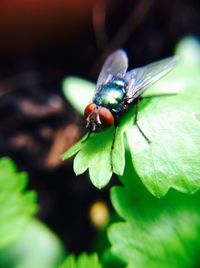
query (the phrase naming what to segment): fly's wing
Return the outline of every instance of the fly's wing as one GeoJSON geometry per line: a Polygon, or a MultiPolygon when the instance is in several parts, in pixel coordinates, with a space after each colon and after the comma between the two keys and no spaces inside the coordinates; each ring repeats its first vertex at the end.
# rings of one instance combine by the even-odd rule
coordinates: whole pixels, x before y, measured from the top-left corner
{"type": "Polygon", "coordinates": [[[132,70],[125,75],[125,80],[126,80],[128,84],[127,89],[126,96],[129,101],[128,102],[130,103],[135,99],[141,95],[145,90],[146,89],[152,85],[174,68],[178,60],[178,57],[170,57],[163,60],[158,61],[154,63],[138,68],[132,70]]]}
{"type": "Polygon", "coordinates": [[[100,89],[102,85],[104,85],[109,82],[112,78],[114,76],[124,76],[128,67],[128,59],[127,55],[125,51],[121,49],[119,49],[112,53],[106,60],[102,68],[97,81],[96,92],[100,89]]]}

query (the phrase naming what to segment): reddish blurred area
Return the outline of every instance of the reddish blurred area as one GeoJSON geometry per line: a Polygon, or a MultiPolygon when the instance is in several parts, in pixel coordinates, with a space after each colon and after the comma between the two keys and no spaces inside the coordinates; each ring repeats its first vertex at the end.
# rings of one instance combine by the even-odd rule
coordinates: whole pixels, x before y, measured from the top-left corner
{"type": "Polygon", "coordinates": [[[55,45],[56,42],[60,42],[67,39],[70,43],[71,38],[76,38],[88,28],[90,23],[92,8],[92,0],[83,0],[85,1],[77,0],[70,1],[62,0],[9,0],[1,0],[0,5],[0,56],[4,53],[17,53],[25,51],[29,51],[37,48],[41,48],[47,46],[55,45]]]}
{"type": "MultiPolygon", "coordinates": [[[[165,1],[153,0],[43,0],[0,0],[0,156],[8,155],[13,158],[21,169],[26,170],[30,176],[30,187],[38,192],[40,207],[41,207],[39,215],[61,238],[69,249],[77,253],[88,249],[96,231],[88,217],[89,208],[98,200],[102,200],[109,204],[109,187],[100,191],[94,188],[89,180],[87,173],[76,178],[72,170],[72,161],[61,162],[60,156],[63,152],[78,140],[85,131],[83,119],[65,99],[62,92],[62,80],[69,75],[75,75],[90,80],[95,81],[105,57],[114,49],[122,47],[127,50],[130,61],[130,68],[141,65],[172,55],[176,43],[183,37],[189,35],[200,36],[200,2],[195,0],[188,1],[184,0],[165,1]]],[[[112,183],[117,183],[113,179],[112,183]]]]}

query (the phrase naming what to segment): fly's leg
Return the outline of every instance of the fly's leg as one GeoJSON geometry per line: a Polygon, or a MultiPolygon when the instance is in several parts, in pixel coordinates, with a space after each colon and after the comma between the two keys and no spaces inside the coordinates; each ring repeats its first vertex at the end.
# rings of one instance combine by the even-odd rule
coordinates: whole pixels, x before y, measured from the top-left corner
{"type": "Polygon", "coordinates": [[[139,106],[140,98],[138,98],[136,104],[136,111],[135,115],[134,122],[136,125],[138,129],[142,135],[148,143],[152,143],[151,142],[145,134],[138,123],[138,118],[139,106]]]}
{"type": "Polygon", "coordinates": [[[157,94],[146,96],[139,97],[136,102],[136,112],[134,122],[137,126],[138,129],[142,135],[146,140],[148,143],[152,143],[151,142],[145,134],[141,128],[138,123],[138,117],[139,107],[139,103],[141,99],[148,99],[156,97],[162,97],[175,95],[178,93],[166,93],[162,94],[157,94]]]}
{"type": "Polygon", "coordinates": [[[157,94],[145,96],[143,96],[139,98],[138,99],[136,103],[136,108],[135,123],[137,126],[140,132],[147,141],[148,143],[152,143],[151,142],[148,138],[144,133],[140,127],[138,123],[138,119],[139,105],[140,100],[144,99],[148,99],[156,97],[162,97],[176,95],[177,93],[175,92],[173,93],[167,93],[157,94]]]}
{"type": "Polygon", "coordinates": [[[114,132],[112,143],[111,148],[111,171],[113,171],[113,153],[115,142],[117,131],[119,126],[119,122],[117,118],[116,117],[114,124],[115,127],[114,132]]]}

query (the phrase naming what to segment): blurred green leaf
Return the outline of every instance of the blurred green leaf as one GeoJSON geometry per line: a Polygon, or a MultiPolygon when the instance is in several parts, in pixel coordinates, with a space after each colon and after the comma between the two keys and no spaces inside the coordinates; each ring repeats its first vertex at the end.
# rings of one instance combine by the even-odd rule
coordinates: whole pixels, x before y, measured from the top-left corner
{"type": "Polygon", "coordinates": [[[110,267],[119,268],[125,268],[126,266],[126,262],[120,258],[116,255],[115,255],[111,252],[112,251],[108,249],[108,250],[105,251],[101,259],[101,261],[103,268],[112,268],[110,267]]]}
{"type": "MultiPolygon", "coordinates": [[[[200,122],[199,118],[200,112],[200,91],[197,89],[200,82],[200,50],[198,42],[193,39],[184,39],[177,47],[176,54],[180,54],[180,62],[174,70],[145,92],[143,96],[157,95],[168,93],[177,93],[170,96],[156,97],[146,100],[141,101],[139,116],[139,124],[146,136],[150,139],[151,143],[147,142],[138,130],[137,126],[133,125],[135,107],[132,107],[125,115],[121,117],[120,124],[116,137],[114,149],[111,156],[111,149],[114,133],[113,128],[101,133],[93,133],[89,139],[74,146],[69,153],[64,154],[63,159],[66,159],[74,154],[77,154],[74,161],[74,170],[77,175],[82,173],[89,169],[89,175],[94,185],[100,188],[106,185],[109,181],[113,172],[119,175],[123,174],[125,164],[124,153],[125,142],[123,137],[127,138],[132,158],[133,164],[143,183],[152,194],[158,197],[165,195],[169,188],[172,187],[180,191],[188,193],[192,193],[198,189],[200,185],[200,122]]],[[[79,98],[73,99],[74,104],[80,106],[79,98]]]]}
{"type": "Polygon", "coordinates": [[[181,268],[198,267],[199,262],[200,238],[200,215],[199,211],[200,193],[193,195],[187,195],[171,190],[165,197],[160,200],[149,194],[143,186],[134,170],[131,169],[131,160],[127,159],[128,166],[124,175],[121,180],[124,186],[111,188],[111,199],[115,209],[122,218],[123,222],[114,223],[108,230],[109,239],[112,245],[112,253],[126,262],[128,268],[141,268],[145,267],[160,268],[181,268]]]}
{"type": "Polygon", "coordinates": [[[23,172],[18,172],[14,163],[11,159],[7,158],[1,158],[0,161],[0,248],[5,246],[12,242],[20,236],[24,229],[28,224],[37,210],[36,200],[36,196],[35,192],[31,191],[25,191],[27,183],[27,174],[23,172]]]}
{"type": "Polygon", "coordinates": [[[97,254],[95,254],[87,255],[86,253],[82,253],[77,259],[72,255],[71,255],[68,257],[67,258],[61,266],[60,268],[101,268],[101,266],[98,260],[98,258],[97,254]]]}
{"type": "Polygon", "coordinates": [[[67,77],[67,78],[63,80],[63,86],[62,84],[63,92],[64,94],[67,99],[74,107],[78,111],[82,114],[83,114],[84,109],[88,103],[92,101],[93,96],[95,88],[95,84],[92,83],[83,79],[76,77],[67,77]]]}
{"type": "Polygon", "coordinates": [[[0,267],[13,268],[13,267],[18,268],[57,268],[64,258],[64,254],[63,247],[61,243],[55,235],[44,225],[37,220],[33,220],[24,231],[22,235],[18,239],[18,240],[6,247],[0,250],[0,267]]]}

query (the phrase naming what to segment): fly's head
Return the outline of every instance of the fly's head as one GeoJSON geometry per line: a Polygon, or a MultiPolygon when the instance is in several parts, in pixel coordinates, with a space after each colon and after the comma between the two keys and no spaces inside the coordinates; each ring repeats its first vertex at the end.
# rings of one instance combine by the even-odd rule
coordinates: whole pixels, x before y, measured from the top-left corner
{"type": "Polygon", "coordinates": [[[114,117],[108,108],[98,106],[94,103],[91,103],[87,105],[84,111],[84,115],[86,119],[86,129],[87,127],[90,131],[95,132],[100,131],[109,127],[114,124],[114,117]]]}

